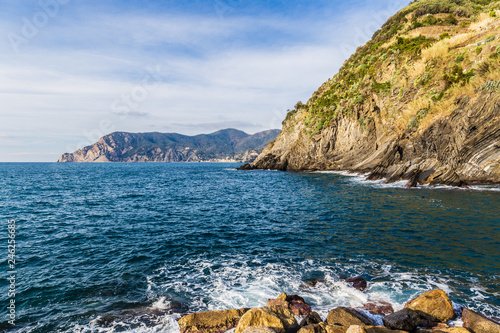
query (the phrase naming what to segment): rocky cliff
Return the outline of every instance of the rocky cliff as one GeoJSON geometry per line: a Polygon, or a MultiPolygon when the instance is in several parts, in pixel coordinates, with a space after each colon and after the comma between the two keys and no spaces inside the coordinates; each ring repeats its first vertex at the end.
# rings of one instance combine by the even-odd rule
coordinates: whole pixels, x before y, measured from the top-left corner
{"type": "Polygon", "coordinates": [[[235,129],[226,129],[214,133],[194,136],[187,136],[174,133],[134,133],[116,132],[102,137],[94,144],[78,150],[73,153],[64,153],[57,162],[188,162],[211,161],[231,161],[248,162],[254,160],[266,145],[277,137],[279,130],[268,130],[251,135],[235,129]]]}
{"type": "Polygon", "coordinates": [[[411,4],[389,19],[367,44],[357,50],[334,77],[323,84],[306,104],[299,102],[283,121],[283,129],[276,141],[269,144],[255,161],[241,169],[314,170],[348,170],[370,174],[370,179],[385,178],[389,181],[408,180],[411,187],[420,184],[437,184],[462,185],[468,183],[500,183],[500,56],[498,2],[482,1],[482,6],[472,1],[446,1],[422,0],[411,4]]]}

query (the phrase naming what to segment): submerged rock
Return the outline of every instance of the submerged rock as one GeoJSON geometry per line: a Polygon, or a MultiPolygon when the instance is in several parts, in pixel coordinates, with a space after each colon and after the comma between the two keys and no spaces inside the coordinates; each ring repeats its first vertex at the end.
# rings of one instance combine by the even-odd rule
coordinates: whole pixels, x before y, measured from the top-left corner
{"type": "Polygon", "coordinates": [[[463,326],[471,330],[475,333],[500,333],[500,324],[497,323],[479,314],[465,308],[464,308],[462,312],[462,321],[464,322],[463,326]]]}
{"type": "Polygon", "coordinates": [[[337,307],[329,312],[326,321],[327,325],[334,325],[348,327],[352,325],[369,326],[373,325],[373,323],[370,319],[353,309],[344,307],[337,307]]]}
{"type": "Polygon", "coordinates": [[[419,295],[406,303],[405,308],[407,308],[425,313],[439,320],[439,321],[446,322],[450,320],[454,317],[454,309],[451,301],[448,296],[444,291],[440,290],[431,290],[419,295]]]}
{"type": "Polygon", "coordinates": [[[353,287],[361,291],[364,291],[367,287],[367,281],[361,277],[359,276],[355,277],[349,278],[348,277],[345,281],[353,287]]]}
{"type": "Polygon", "coordinates": [[[293,313],[288,309],[282,306],[268,306],[266,307],[251,309],[242,316],[236,328],[235,333],[241,333],[249,327],[256,326],[260,326],[272,328],[277,333],[286,333],[291,328],[298,327],[298,324],[293,313]]]}
{"type": "Polygon", "coordinates": [[[248,311],[248,309],[239,309],[237,310],[211,311],[189,314],[179,319],[178,324],[179,324],[181,333],[221,333],[233,328],[237,325],[244,313],[248,311]]]}

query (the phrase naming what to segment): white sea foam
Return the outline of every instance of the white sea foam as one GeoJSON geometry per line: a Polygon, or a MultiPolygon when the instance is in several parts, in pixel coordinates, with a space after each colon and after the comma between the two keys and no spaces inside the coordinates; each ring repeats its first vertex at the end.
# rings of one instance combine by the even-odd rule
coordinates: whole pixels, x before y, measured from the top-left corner
{"type": "MultiPolygon", "coordinates": [[[[190,261],[180,261],[158,269],[156,275],[148,277],[148,285],[146,293],[151,300],[150,309],[168,310],[172,303],[168,295],[186,295],[188,312],[259,307],[264,306],[269,298],[275,298],[282,292],[301,295],[324,320],[329,311],[337,306],[360,307],[370,301],[383,301],[391,303],[396,311],[402,308],[408,299],[428,290],[439,288],[453,296],[454,290],[449,284],[452,277],[440,276],[430,276],[416,272],[396,272],[392,266],[368,262],[349,265],[331,265],[327,266],[313,260],[306,260],[298,264],[275,262],[263,264],[256,258],[245,258],[241,256],[236,258],[222,257],[215,262],[208,259],[201,259],[190,261]],[[376,267],[379,273],[375,280],[369,283],[368,287],[363,293],[342,281],[339,277],[347,272],[363,272],[365,266],[376,267]],[[318,278],[314,287],[305,284],[306,278],[314,275],[318,278]]],[[[141,322],[144,318],[140,317],[124,320],[118,320],[104,327],[99,325],[99,317],[86,326],[75,326],[71,332],[114,332],[121,331],[142,333],[159,332],[178,333],[179,329],[177,321],[181,314],[165,312],[148,317],[148,323],[141,322]]],[[[485,308],[477,309],[478,304],[488,307],[483,301],[485,291],[481,288],[470,288],[476,296],[472,308],[481,312],[485,308]]],[[[381,324],[382,317],[370,314],[365,311],[377,324],[381,324]]],[[[489,308],[489,312],[498,313],[499,309],[489,308]]],[[[451,323],[455,326],[460,326],[460,320],[451,323]]]]}
{"type": "MultiPolygon", "coordinates": [[[[328,174],[333,174],[348,177],[350,183],[351,182],[367,186],[381,188],[405,188],[408,183],[408,180],[404,180],[393,182],[388,182],[384,179],[375,180],[371,180],[367,179],[370,173],[358,173],[347,171],[316,171],[313,173],[328,174]]],[[[483,191],[500,192],[500,185],[473,185],[466,187],[460,188],[460,187],[445,185],[420,185],[412,189],[422,189],[445,190],[478,191],[483,191]]]]}

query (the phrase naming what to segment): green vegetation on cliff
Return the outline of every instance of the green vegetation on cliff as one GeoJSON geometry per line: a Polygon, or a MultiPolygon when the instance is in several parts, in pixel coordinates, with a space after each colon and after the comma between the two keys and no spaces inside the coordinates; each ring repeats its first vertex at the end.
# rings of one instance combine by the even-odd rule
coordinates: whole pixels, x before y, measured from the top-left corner
{"type": "Polygon", "coordinates": [[[392,17],[376,32],[371,40],[357,50],[344,64],[337,75],[323,84],[306,104],[298,103],[286,120],[294,120],[297,110],[303,110],[301,117],[309,135],[315,134],[330,126],[341,115],[353,117],[357,119],[363,118],[359,111],[364,103],[369,103],[373,98],[382,99],[387,108],[383,117],[390,132],[400,133],[409,129],[416,131],[424,129],[436,118],[450,113],[457,98],[463,95],[472,96],[476,90],[499,80],[500,58],[499,34],[500,19],[497,12],[500,8],[500,1],[476,0],[457,0],[451,1],[424,0],[415,1],[392,17]],[[397,103],[402,100],[408,103],[397,103]]]}
{"type": "Polygon", "coordinates": [[[373,39],[358,49],[343,65],[334,77],[321,85],[306,104],[299,101],[283,122],[283,129],[274,143],[265,149],[255,162],[243,169],[314,170],[347,170],[368,173],[370,179],[384,178],[388,181],[409,180],[408,187],[420,184],[438,184],[461,185],[473,182],[500,182],[500,63],[500,1],[474,0],[422,0],[411,4],[394,15],[374,34],[373,39]]]}

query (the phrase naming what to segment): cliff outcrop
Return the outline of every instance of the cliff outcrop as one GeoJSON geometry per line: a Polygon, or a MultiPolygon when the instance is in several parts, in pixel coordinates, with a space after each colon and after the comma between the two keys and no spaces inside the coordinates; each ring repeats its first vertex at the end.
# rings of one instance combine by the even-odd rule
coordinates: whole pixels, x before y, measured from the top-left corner
{"type": "Polygon", "coordinates": [[[411,4],[389,19],[367,44],[357,50],[334,77],[323,84],[306,104],[299,102],[283,122],[283,129],[275,142],[270,143],[253,163],[243,166],[242,169],[270,169],[295,171],[310,170],[347,170],[369,174],[370,179],[384,178],[389,181],[408,180],[411,187],[420,184],[436,184],[461,185],[468,183],[500,183],[500,21],[496,10],[498,3],[493,1],[484,6],[475,5],[472,1],[444,1],[422,0],[411,4]]]}

